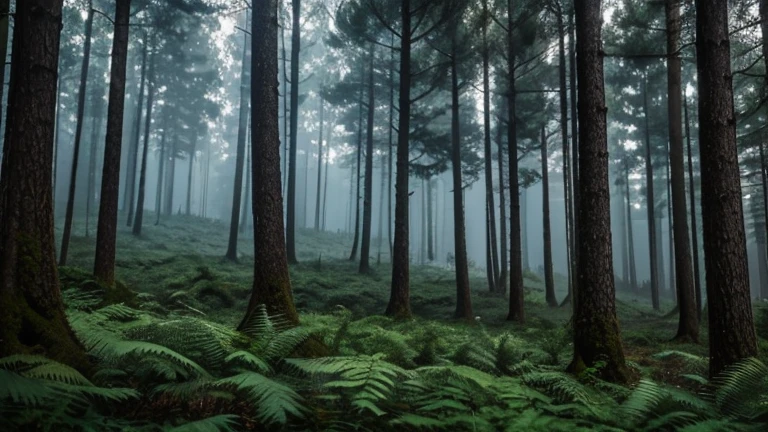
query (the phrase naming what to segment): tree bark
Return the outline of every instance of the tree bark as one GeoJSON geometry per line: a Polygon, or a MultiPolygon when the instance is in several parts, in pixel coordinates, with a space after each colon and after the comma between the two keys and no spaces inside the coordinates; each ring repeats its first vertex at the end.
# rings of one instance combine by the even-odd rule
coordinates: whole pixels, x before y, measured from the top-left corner
{"type": "Polygon", "coordinates": [[[507,51],[508,83],[507,93],[508,103],[508,148],[509,170],[510,208],[510,288],[509,311],[507,320],[521,323],[525,321],[521,239],[518,157],[516,130],[516,103],[514,66],[516,57],[514,44],[513,31],[515,25],[513,16],[514,4],[513,0],[508,0],[507,40],[508,44],[507,51]]]}
{"type": "Polygon", "coordinates": [[[432,263],[435,259],[434,236],[433,232],[434,228],[433,205],[434,201],[433,194],[434,184],[432,178],[428,178],[427,181],[427,248],[427,260],[432,263]]]}
{"type": "Polygon", "coordinates": [[[392,273],[390,298],[385,314],[390,316],[405,317],[410,316],[409,257],[409,193],[408,189],[409,175],[409,145],[410,115],[410,88],[411,74],[410,70],[411,42],[411,29],[410,0],[401,0],[401,34],[399,112],[397,154],[396,197],[395,220],[395,234],[392,259],[393,264],[392,273]]]}
{"type": "Polygon", "coordinates": [[[649,245],[649,253],[651,280],[651,290],[652,306],[654,310],[660,310],[659,295],[659,283],[658,252],[659,246],[657,242],[655,218],[655,208],[653,167],[649,123],[648,119],[649,115],[647,96],[647,68],[643,78],[643,110],[645,121],[644,131],[645,135],[646,198],[646,203],[649,245]]]}
{"type": "Polygon", "coordinates": [[[318,169],[316,193],[315,218],[314,226],[316,232],[320,230],[320,219],[321,197],[323,154],[323,147],[324,105],[324,99],[320,95],[320,118],[319,123],[318,146],[318,169]]]}
{"type": "Polygon", "coordinates": [[[94,276],[108,286],[114,286],[115,278],[116,237],[120,174],[120,162],[125,94],[130,11],[131,0],[116,0],[116,6],[114,32],[111,63],[106,137],[101,189],[94,270],[94,276]]]}
{"type": "Polygon", "coordinates": [[[59,266],[63,266],[67,263],[69,243],[71,235],[72,222],[73,216],[76,186],[77,170],[79,159],[80,146],[82,138],[85,104],[85,99],[87,87],[88,72],[89,68],[93,21],[93,8],[90,0],[88,6],[88,14],[85,25],[85,31],[84,50],[78,94],[77,114],[73,154],[67,205],[60,253],[59,256],[59,266]]]}
{"type": "Polygon", "coordinates": [[[16,354],[38,354],[69,365],[85,373],[90,370],[88,357],[68,324],[61,295],[55,255],[54,224],[52,210],[52,160],[60,33],[62,26],[62,0],[25,0],[16,3],[7,116],[0,183],[0,311],[0,357],[16,354]]]}
{"type": "MultiPolygon", "coordinates": [[[[351,212],[354,222],[354,232],[353,243],[349,259],[349,261],[355,261],[357,258],[358,246],[360,239],[360,210],[361,188],[361,174],[362,140],[364,101],[363,102],[365,83],[365,67],[363,67],[361,61],[361,69],[360,86],[358,100],[359,109],[356,154],[356,189],[355,194],[349,205],[355,207],[351,212]]],[[[353,223],[350,220],[350,225],[353,223]]]]}
{"type": "Polygon", "coordinates": [[[97,85],[93,92],[91,132],[88,169],[87,173],[86,196],[85,227],[85,237],[90,237],[90,226],[91,214],[95,198],[97,159],[99,134],[102,128],[103,114],[103,106],[101,98],[103,94],[103,89],[97,85]]]}
{"type": "Polygon", "coordinates": [[[186,199],[186,203],[185,214],[189,217],[191,214],[191,202],[193,183],[193,175],[194,161],[196,154],[196,143],[198,138],[196,133],[193,132],[191,147],[189,151],[188,158],[187,188],[186,199]]]}
{"type": "MultiPolygon", "coordinates": [[[[133,224],[132,233],[135,236],[140,236],[142,228],[143,221],[146,181],[146,177],[149,137],[150,133],[154,93],[154,85],[155,75],[154,71],[155,59],[155,54],[151,52],[149,66],[147,88],[147,103],[144,130],[142,158],[140,171],[138,192],[135,219],[133,224]]],[[[155,36],[154,32],[149,43],[149,47],[154,47],[155,36]]]]}
{"type": "Polygon", "coordinates": [[[629,166],[627,161],[625,161],[625,185],[626,191],[627,227],[629,258],[629,266],[631,286],[633,290],[637,291],[638,287],[636,272],[636,266],[633,227],[632,218],[631,196],[629,182],[629,166]]]}
{"type": "MultiPolygon", "coordinates": [[[[498,278],[499,272],[498,268],[499,264],[498,259],[495,204],[493,185],[493,162],[491,140],[490,103],[489,63],[490,57],[487,34],[487,26],[488,20],[484,18],[483,33],[482,57],[483,65],[483,118],[484,148],[484,163],[486,195],[486,203],[488,215],[488,249],[490,252],[490,261],[488,264],[491,269],[491,274],[492,280],[488,280],[490,285],[495,293],[499,284],[498,278]]],[[[487,0],[483,0],[483,11],[486,16],[488,13],[487,0]]]]}
{"type": "MultiPolygon", "coordinates": [[[[388,181],[387,198],[388,202],[387,206],[388,210],[388,237],[390,257],[390,262],[393,262],[393,219],[392,203],[393,177],[393,154],[394,108],[394,95],[395,87],[394,83],[395,65],[394,49],[390,50],[389,75],[389,116],[388,139],[388,181]]],[[[394,35],[391,35],[391,45],[394,46],[394,35]]]]}
{"type": "Polygon", "coordinates": [[[296,223],[296,180],[297,146],[298,111],[300,52],[300,24],[301,0],[292,0],[291,66],[290,89],[290,140],[288,176],[286,232],[287,255],[289,264],[297,264],[295,235],[296,223]]]}
{"type": "Polygon", "coordinates": [[[702,290],[700,276],[700,267],[698,239],[698,232],[696,212],[696,197],[693,171],[693,167],[691,145],[690,125],[688,113],[687,97],[683,97],[683,101],[685,128],[687,148],[688,169],[690,194],[691,216],[691,229],[693,260],[693,272],[697,314],[697,318],[700,322],[703,308],[702,290]]]}
{"type": "Polygon", "coordinates": [[[363,210],[363,226],[361,250],[361,256],[359,268],[359,273],[367,273],[371,270],[369,266],[372,223],[373,176],[373,140],[375,99],[374,96],[375,85],[374,80],[374,57],[375,51],[374,46],[371,42],[369,50],[369,68],[368,75],[367,128],[365,163],[365,176],[363,210]]]}
{"type": "Polygon", "coordinates": [[[124,206],[127,210],[127,216],[126,225],[130,227],[133,223],[134,215],[134,199],[136,183],[136,174],[141,126],[142,113],[144,102],[144,93],[146,74],[148,43],[146,32],[143,37],[142,57],[140,83],[132,136],[132,140],[129,149],[128,160],[128,164],[126,176],[126,189],[124,206]]]}
{"type": "Polygon", "coordinates": [[[2,104],[5,79],[5,65],[7,58],[7,49],[9,29],[9,22],[10,0],[0,0],[0,58],[2,61],[2,65],[0,65],[0,125],[2,124],[3,112],[3,108],[2,104]]]}
{"type": "Polygon", "coordinates": [[[708,180],[701,185],[706,279],[709,317],[710,376],[714,377],[726,368],[744,358],[757,356],[757,345],[751,305],[747,266],[747,257],[736,139],[728,26],[728,2],[724,0],[697,0],[696,42],[699,96],[701,175],[708,180]]]}
{"type": "MultiPolygon", "coordinates": [[[[248,222],[251,191],[252,177],[252,171],[251,167],[252,161],[252,150],[250,142],[246,141],[246,161],[245,168],[246,172],[245,187],[245,191],[243,195],[244,202],[241,206],[241,211],[239,229],[239,233],[245,234],[248,222]]],[[[249,114],[247,137],[250,136],[251,130],[251,120],[249,114]]]]}
{"type": "Polygon", "coordinates": [[[246,313],[238,328],[242,329],[248,325],[251,316],[259,305],[264,304],[269,315],[277,315],[293,324],[298,324],[299,318],[294,305],[288,268],[288,259],[284,234],[282,192],[281,187],[279,124],[278,114],[279,102],[277,75],[278,71],[277,46],[277,0],[254,0],[253,5],[252,28],[261,30],[251,38],[252,62],[251,89],[251,114],[252,124],[251,135],[253,156],[252,167],[253,184],[252,203],[254,218],[254,276],[252,293],[246,313]]]}
{"type": "Polygon", "coordinates": [[[172,216],[173,212],[173,202],[175,178],[175,167],[177,152],[177,148],[179,137],[178,133],[175,133],[173,139],[169,155],[165,160],[168,165],[166,177],[164,208],[165,207],[164,213],[169,216],[172,216]]]}
{"type": "Polygon", "coordinates": [[[543,214],[543,236],[545,283],[545,295],[547,304],[551,307],[557,307],[558,303],[556,297],[554,281],[554,275],[552,259],[552,245],[550,219],[549,185],[548,164],[548,157],[545,127],[541,126],[541,154],[542,196],[543,206],[542,210],[543,214]]]}
{"type": "MultiPolygon", "coordinates": [[[[231,261],[237,262],[237,245],[241,207],[241,203],[243,180],[243,175],[246,147],[246,136],[248,129],[248,115],[250,75],[250,62],[248,44],[248,33],[244,33],[244,40],[241,70],[241,79],[239,109],[239,118],[235,165],[235,172],[233,190],[233,201],[230,220],[230,228],[227,252],[224,257],[231,261]]],[[[246,26],[246,32],[248,28],[248,12],[246,8],[246,26]]]]}
{"type": "Polygon", "coordinates": [[[166,159],[165,151],[166,143],[166,130],[167,126],[164,126],[161,137],[160,148],[160,155],[158,161],[158,171],[155,201],[155,208],[156,218],[155,225],[159,225],[162,209],[162,200],[164,176],[164,170],[166,159]]]}
{"type": "Polygon", "coordinates": [[[571,276],[573,292],[572,297],[575,301],[577,295],[576,291],[579,285],[579,237],[580,233],[578,228],[580,212],[579,206],[580,202],[579,173],[579,143],[580,139],[578,128],[579,120],[577,112],[577,65],[576,36],[574,20],[575,8],[572,8],[569,18],[569,72],[571,119],[571,160],[569,168],[571,179],[570,201],[571,209],[571,276]]]}
{"type": "MultiPolygon", "coordinates": [[[[565,34],[567,30],[563,21],[563,16],[565,12],[562,7],[561,2],[557,4],[561,6],[557,12],[558,40],[558,56],[559,60],[558,67],[559,89],[560,117],[560,127],[561,143],[563,155],[563,174],[564,196],[566,249],[568,260],[568,296],[572,295],[572,288],[576,282],[573,278],[572,270],[573,266],[571,259],[574,250],[573,235],[573,230],[571,178],[571,166],[568,135],[568,93],[566,73],[567,64],[567,60],[565,48],[565,34]]],[[[575,120],[571,121],[575,124],[575,120]]]]}
{"type": "Polygon", "coordinates": [[[573,328],[574,332],[574,359],[568,369],[579,374],[586,368],[595,367],[599,361],[605,364],[599,371],[604,379],[617,382],[626,382],[627,374],[615,305],[615,293],[610,222],[610,203],[606,115],[601,34],[601,0],[584,0],[575,4],[578,59],[577,69],[578,81],[581,85],[578,89],[579,143],[579,195],[582,202],[579,206],[579,283],[574,300],[573,328]]]}
{"type": "MultiPolygon", "coordinates": [[[[508,281],[508,267],[509,263],[508,252],[508,232],[507,213],[505,195],[505,182],[503,156],[503,130],[500,120],[497,125],[497,143],[499,180],[500,216],[500,244],[501,248],[500,255],[500,269],[499,282],[496,288],[497,293],[501,296],[505,296],[507,291],[508,281]]],[[[507,107],[507,100],[503,98],[501,111],[498,121],[506,115],[507,107]]]]}
{"type": "Polygon", "coordinates": [[[669,138],[672,204],[674,224],[673,223],[674,258],[677,296],[680,313],[676,339],[698,342],[699,332],[699,324],[696,309],[692,262],[691,261],[689,233],[688,229],[685,186],[685,172],[684,151],[682,135],[682,107],[681,62],[679,53],[680,23],[680,0],[667,0],[665,4],[667,33],[667,59],[669,138]]]}
{"type": "MultiPolygon", "coordinates": [[[[325,171],[323,191],[322,214],[322,230],[325,231],[326,229],[326,215],[327,193],[328,181],[329,163],[329,159],[326,155],[325,162],[325,171]]],[[[326,141],[328,146],[330,147],[330,135],[331,127],[328,131],[328,136],[326,141]]]]}
{"type": "Polygon", "coordinates": [[[456,40],[454,35],[452,39],[451,74],[451,150],[454,226],[454,251],[457,295],[457,302],[454,317],[459,319],[470,320],[474,317],[472,307],[468,265],[468,259],[466,247],[466,236],[462,173],[459,98],[459,86],[457,66],[456,40]]]}

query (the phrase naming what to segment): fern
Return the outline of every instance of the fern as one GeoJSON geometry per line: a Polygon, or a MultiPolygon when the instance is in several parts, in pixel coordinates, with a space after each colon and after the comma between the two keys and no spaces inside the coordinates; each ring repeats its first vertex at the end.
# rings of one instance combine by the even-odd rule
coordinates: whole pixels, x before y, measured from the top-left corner
{"type": "Polygon", "coordinates": [[[48,403],[59,395],[57,391],[40,380],[30,379],[8,370],[0,369],[0,400],[4,401],[8,401],[25,406],[37,406],[48,403]]]}
{"type": "Polygon", "coordinates": [[[693,372],[700,373],[706,372],[709,363],[707,358],[699,356],[682,351],[672,350],[668,350],[653,355],[653,358],[660,359],[666,359],[676,357],[681,358],[689,368],[691,368],[693,372]]]}
{"type": "Polygon", "coordinates": [[[238,417],[233,415],[218,415],[212,417],[184,424],[167,430],[167,432],[224,432],[235,431],[238,423],[238,417]]]}
{"type": "Polygon", "coordinates": [[[593,401],[587,388],[569,375],[561,372],[530,372],[522,376],[523,382],[534,387],[542,388],[549,392],[558,400],[564,402],[577,402],[586,405],[592,405],[593,401]]]}
{"type": "Polygon", "coordinates": [[[303,419],[305,410],[302,403],[302,397],[291,388],[281,383],[254,372],[246,372],[238,375],[218,380],[213,383],[214,386],[221,387],[233,386],[239,390],[246,391],[252,400],[257,406],[257,414],[260,420],[268,424],[275,424],[286,425],[289,415],[303,419]]]}
{"type": "Polygon", "coordinates": [[[224,360],[225,363],[229,365],[239,365],[243,366],[247,369],[261,373],[267,373],[271,371],[270,365],[263,360],[250,352],[244,351],[237,351],[227,356],[224,360]]]}
{"type": "Polygon", "coordinates": [[[759,360],[754,358],[748,358],[728,368],[719,376],[714,379],[714,383],[718,386],[715,396],[715,401],[718,406],[725,414],[746,420],[768,419],[768,367],[759,360]]]}

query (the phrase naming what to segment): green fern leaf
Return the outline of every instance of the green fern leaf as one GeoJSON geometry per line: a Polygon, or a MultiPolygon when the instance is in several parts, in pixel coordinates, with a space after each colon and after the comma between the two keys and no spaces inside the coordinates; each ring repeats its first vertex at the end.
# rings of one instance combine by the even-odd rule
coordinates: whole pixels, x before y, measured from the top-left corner
{"type": "Polygon", "coordinates": [[[217,386],[233,386],[240,390],[247,391],[251,398],[257,405],[257,413],[260,420],[269,424],[286,424],[290,415],[300,418],[304,417],[304,409],[301,396],[289,387],[255,372],[248,372],[218,380],[213,384],[217,386]]]}
{"type": "Polygon", "coordinates": [[[261,373],[268,373],[271,369],[269,365],[265,361],[251,353],[246,351],[237,351],[227,356],[224,360],[225,363],[230,364],[238,364],[243,365],[249,369],[261,373]]]}
{"type": "Polygon", "coordinates": [[[47,385],[43,381],[24,377],[14,372],[2,369],[0,369],[0,400],[5,401],[9,400],[14,403],[20,404],[24,406],[37,406],[54,399],[60,395],[54,389],[47,385]]]}
{"type": "Polygon", "coordinates": [[[238,424],[238,417],[234,415],[218,415],[193,422],[187,423],[177,427],[167,429],[167,432],[224,432],[235,431],[238,424]]]}

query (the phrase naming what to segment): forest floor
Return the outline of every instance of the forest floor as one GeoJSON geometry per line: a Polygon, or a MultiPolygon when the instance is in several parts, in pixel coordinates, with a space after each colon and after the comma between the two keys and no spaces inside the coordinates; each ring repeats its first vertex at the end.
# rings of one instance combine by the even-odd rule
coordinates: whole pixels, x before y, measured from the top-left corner
{"type": "MultiPolygon", "coordinates": [[[[158,311],[186,311],[223,324],[235,326],[241,319],[250,295],[253,270],[253,241],[251,232],[239,235],[239,263],[234,263],[223,258],[227,248],[228,226],[223,222],[183,216],[163,217],[159,225],[145,224],[141,238],[135,238],[122,223],[118,232],[117,277],[132,290],[151,297],[158,311]]],[[[549,345],[548,350],[560,349],[555,355],[561,363],[570,360],[569,341],[564,338],[570,314],[570,306],[551,308],[545,302],[543,278],[527,270],[524,278],[526,323],[522,325],[505,322],[509,303],[504,299],[489,293],[484,269],[470,269],[470,281],[473,291],[473,309],[478,325],[451,319],[455,306],[455,273],[445,265],[431,264],[423,265],[411,264],[411,305],[417,326],[432,324],[452,327],[456,340],[470,340],[476,332],[487,331],[494,335],[510,332],[535,346],[549,345]]],[[[374,257],[373,271],[367,275],[358,274],[358,261],[348,261],[352,240],[351,234],[319,233],[309,229],[300,229],[296,238],[300,264],[290,267],[295,302],[304,325],[328,333],[335,320],[329,318],[342,307],[348,309],[355,320],[383,314],[387,304],[390,287],[390,267],[388,262],[376,263],[374,257]]],[[[677,329],[677,314],[666,315],[674,308],[673,298],[663,297],[661,312],[652,310],[649,295],[642,297],[633,292],[617,291],[617,311],[627,359],[643,367],[655,379],[680,384],[678,375],[683,365],[679,357],[656,359],[652,354],[674,350],[707,358],[707,328],[702,326],[700,344],[670,342],[677,329]]],[[[73,236],[69,265],[86,269],[92,268],[95,235],[89,237],[73,236]]],[[[398,323],[384,318],[373,318],[376,322],[400,332],[406,332],[415,325],[398,323]]],[[[568,291],[564,275],[556,274],[557,298],[562,301],[568,291]]],[[[81,221],[75,221],[74,232],[84,233],[81,221]]],[[[374,238],[373,251],[378,246],[374,238]]]]}
{"type": "MultiPolygon", "coordinates": [[[[256,342],[248,348],[232,330],[242,318],[251,292],[253,269],[252,233],[240,234],[238,263],[224,260],[229,229],[225,223],[190,216],[163,217],[158,225],[147,223],[138,239],[122,221],[118,231],[117,278],[137,295],[129,307],[98,308],[88,291],[96,234],[85,236],[84,220],[75,220],[68,265],[59,271],[74,328],[99,361],[96,385],[86,395],[114,400],[124,397],[140,397],[133,407],[110,405],[86,412],[101,413],[102,430],[265,430],[340,430],[672,430],[681,425],[729,426],[736,418],[750,428],[755,418],[699,397],[707,387],[707,326],[702,324],[701,343],[673,343],[677,321],[672,298],[663,298],[661,312],[651,310],[649,296],[617,291],[617,309],[626,358],[632,372],[631,390],[597,380],[593,370],[575,378],[563,373],[571,359],[570,306],[551,308],[545,304],[543,278],[529,271],[524,275],[526,324],[507,323],[507,299],[488,293],[484,269],[470,269],[474,322],[452,319],[455,303],[455,273],[443,264],[411,265],[412,320],[393,320],[383,316],[389,295],[390,263],[374,261],[372,273],[359,275],[356,261],[347,260],[352,240],[349,234],[299,230],[297,240],[300,263],[289,268],[302,331],[323,341],[329,356],[316,362],[287,359],[304,336],[286,331],[281,339],[266,317],[258,322],[256,342]],[[296,380],[297,369],[310,374],[314,380],[296,380]],[[150,422],[137,429],[125,428],[137,421],[150,422]],[[233,385],[247,396],[224,392],[233,385]],[[254,405],[243,404],[239,397],[253,397],[254,405]],[[330,380],[316,380],[324,373],[330,380]]],[[[0,374],[11,366],[26,379],[40,379],[40,359],[0,360],[0,374]]],[[[44,375],[60,391],[61,382],[91,382],[54,364],[44,375]]],[[[756,380],[746,373],[738,381],[743,398],[751,398],[756,390],[768,398],[768,385],[743,391],[756,380]]],[[[768,312],[763,304],[754,307],[763,338],[768,330],[768,312]]],[[[566,296],[567,284],[562,275],[556,275],[558,300],[566,296]]],[[[47,421],[59,426],[74,421],[63,414],[47,421]]],[[[768,381],[768,367],[758,366],[758,382],[768,381]]],[[[762,361],[767,363],[768,342],[760,338],[762,361]]],[[[760,420],[768,419],[766,407],[759,404],[760,420]]],[[[36,414],[46,419],[45,408],[36,414]]],[[[26,389],[32,382],[19,382],[26,389]]]]}

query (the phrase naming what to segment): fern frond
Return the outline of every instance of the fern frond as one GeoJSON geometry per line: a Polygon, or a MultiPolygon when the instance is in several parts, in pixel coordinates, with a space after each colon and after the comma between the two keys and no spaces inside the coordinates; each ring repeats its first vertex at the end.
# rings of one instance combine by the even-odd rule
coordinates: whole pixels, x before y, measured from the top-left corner
{"type": "Polygon", "coordinates": [[[552,393],[553,396],[564,402],[578,402],[588,406],[593,403],[592,399],[588,390],[579,382],[570,376],[561,372],[530,372],[522,376],[523,381],[528,385],[541,388],[552,393]]]}
{"type": "Polygon", "coordinates": [[[214,382],[214,386],[233,386],[240,390],[246,391],[257,406],[257,414],[260,420],[268,424],[275,424],[286,425],[289,415],[303,419],[305,409],[302,403],[302,397],[291,388],[281,383],[254,372],[247,372],[221,379],[214,382]]]}
{"type": "Polygon", "coordinates": [[[26,406],[35,406],[40,405],[56,398],[58,394],[54,389],[48,386],[43,381],[25,377],[8,370],[0,369],[0,401],[9,401],[26,406]]]}
{"type": "Polygon", "coordinates": [[[311,335],[306,329],[299,327],[293,327],[279,332],[273,333],[271,336],[262,338],[260,345],[266,359],[272,361],[284,359],[297,349],[297,347],[307,340],[311,335]]]}
{"type": "Polygon", "coordinates": [[[238,417],[234,415],[218,415],[212,417],[188,423],[169,429],[168,432],[228,432],[237,430],[238,422],[238,417]]]}
{"type": "Polygon", "coordinates": [[[232,365],[241,365],[250,370],[261,373],[268,373],[271,369],[269,365],[263,360],[250,352],[244,351],[236,351],[227,356],[224,360],[225,363],[232,365]]]}
{"type": "Polygon", "coordinates": [[[147,342],[133,341],[118,341],[110,345],[112,352],[115,356],[120,357],[130,354],[147,355],[155,355],[170,360],[186,369],[194,372],[199,376],[208,376],[207,372],[195,362],[177,352],[163,346],[147,342]]]}
{"type": "Polygon", "coordinates": [[[678,358],[683,359],[686,364],[692,369],[697,372],[703,372],[707,370],[709,362],[707,358],[695,355],[687,352],[675,350],[668,350],[653,355],[652,357],[658,359],[678,358]]]}
{"type": "Polygon", "coordinates": [[[63,364],[55,362],[52,362],[40,365],[23,372],[24,377],[36,378],[76,385],[93,386],[93,384],[75,369],[63,364]]]}
{"type": "Polygon", "coordinates": [[[630,396],[622,406],[622,411],[628,416],[634,419],[641,419],[653,414],[654,409],[668,396],[663,388],[654,382],[647,380],[641,380],[630,396]]]}
{"type": "Polygon", "coordinates": [[[768,366],[755,358],[748,358],[728,368],[719,376],[713,380],[718,387],[715,396],[715,402],[725,414],[732,415],[742,419],[754,419],[760,417],[768,416],[768,366]]]}
{"type": "Polygon", "coordinates": [[[18,354],[0,358],[0,369],[20,372],[41,365],[51,364],[53,361],[43,356],[37,355],[18,354]]]}

